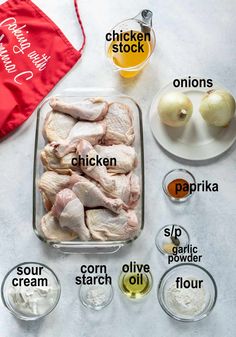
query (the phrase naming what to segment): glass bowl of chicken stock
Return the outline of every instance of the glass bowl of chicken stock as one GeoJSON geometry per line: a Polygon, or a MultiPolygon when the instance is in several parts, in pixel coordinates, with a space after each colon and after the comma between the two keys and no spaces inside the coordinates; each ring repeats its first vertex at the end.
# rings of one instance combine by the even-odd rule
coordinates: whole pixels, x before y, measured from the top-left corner
{"type": "Polygon", "coordinates": [[[80,100],[97,97],[102,98],[109,103],[113,102],[117,102],[125,104],[129,106],[133,113],[133,122],[135,137],[133,146],[137,154],[138,165],[133,172],[139,177],[140,191],[140,198],[135,209],[140,229],[140,230],[137,236],[131,239],[118,241],[96,241],[92,240],[88,241],[81,241],[77,239],[70,241],[50,240],[45,237],[40,228],[40,222],[42,217],[47,213],[44,207],[42,198],[38,186],[38,182],[45,171],[39,155],[47,143],[43,136],[44,121],[51,108],[49,104],[51,97],[50,97],[44,101],[38,110],[37,115],[35,138],[34,159],[33,192],[33,229],[38,238],[43,241],[64,253],[71,254],[78,254],[76,253],[87,254],[94,253],[98,254],[115,253],[123,246],[130,243],[138,237],[142,231],[144,224],[144,164],[143,141],[142,112],[138,104],[131,97],[118,93],[113,89],[70,89],[59,95],[55,95],[52,97],[57,97],[67,103],[75,103],[80,100]]]}

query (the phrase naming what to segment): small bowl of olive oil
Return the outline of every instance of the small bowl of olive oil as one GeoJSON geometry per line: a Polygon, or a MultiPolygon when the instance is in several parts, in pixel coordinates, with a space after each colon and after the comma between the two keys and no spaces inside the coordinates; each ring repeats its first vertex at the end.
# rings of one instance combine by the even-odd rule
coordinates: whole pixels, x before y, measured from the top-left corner
{"type": "Polygon", "coordinates": [[[149,272],[121,272],[119,279],[119,285],[120,289],[125,296],[132,300],[137,300],[141,299],[147,295],[148,295],[152,288],[153,283],[153,279],[151,273],[149,272]]]}

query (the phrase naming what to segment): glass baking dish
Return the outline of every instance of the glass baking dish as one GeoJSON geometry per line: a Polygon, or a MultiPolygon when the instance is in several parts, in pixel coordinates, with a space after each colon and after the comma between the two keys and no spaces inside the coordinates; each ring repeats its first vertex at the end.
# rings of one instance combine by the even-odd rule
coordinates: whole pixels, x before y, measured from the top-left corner
{"type": "MultiPolygon", "coordinates": [[[[35,138],[34,161],[33,188],[33,228],[35,233],[41,240],[65,253],[80,253],[84,254],[89,253],[115,253],[124,245],[131,242],[135,239],[124,241],[81,241],[77,240],[69,241],[57,241],[47,240],[41,232],[39,227],[41,219],[45,213],[45,211],[40,193],[38,187],[38,182],[44,171],[44,169],[40,159],[40,153],[46,144],[42,133],[44,122],[46,115],[51,109],[49,105],[50,97],[44,101],[38,110],[37,114],[37,118],[35,138]]],[[[134,146],[137,153],[138,161],[138,165],[134,172],[139,176],[141,193],[140,199],[136,208],[135,209],[141,229],[139,233],[139,236],[144,226],[144,163],[143,140],[142,117],[142,113],[139,106],[131,97],[118,93],[112,89],[68,89],[61,94],[55,96],[59,97],[69,103],[75,102],[83,98],[96,97],[102,97],[109,102],[115,101],[126,104],[131,108],[133,112],[135,135],[135,139],[134,146]]]]}

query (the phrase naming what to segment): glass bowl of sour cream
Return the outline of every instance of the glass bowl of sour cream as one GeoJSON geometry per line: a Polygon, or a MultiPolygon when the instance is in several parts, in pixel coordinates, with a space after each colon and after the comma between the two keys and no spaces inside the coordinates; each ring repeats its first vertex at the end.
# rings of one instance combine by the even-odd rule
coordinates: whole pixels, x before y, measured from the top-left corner
{"type": "Polygon", "coordinates": [[[195,264],[187,263],[183,263],[175,266],[166,271],[159,282],[157,293],[159,302],[162,308],[170,317],[183,322],[191,322],[198,321],[209,315],[215,305],[217,297],[217,287],[213,277],[207,270],[195,264]]]}
{"type": "Polygon", "coordinates": [[[45,316],[52,312],[58,303],[60,298],[61,290],[60,282],[54,272],[47,266],[39,263],[31,262],[23,263],[16,266],[9,271],[2,282],[1,293],[2,300],[7,309],[16,317],[22,320],[30,321],[36,320],[45,316]]]}

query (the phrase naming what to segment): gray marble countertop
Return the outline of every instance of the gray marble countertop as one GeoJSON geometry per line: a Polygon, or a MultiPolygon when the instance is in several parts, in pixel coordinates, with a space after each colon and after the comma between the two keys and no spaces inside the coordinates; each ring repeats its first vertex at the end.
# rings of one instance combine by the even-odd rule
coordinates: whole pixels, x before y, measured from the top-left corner
{"type": "MultiPolygon", "coordinates": [[[[236,3],[232,0],[184,0],[180,2],[175,0],[97,1],[79,0],[79,6],[87,35],[87,45],[82,59],[76,66],[60,83],[52,93],[58,93],[67,88],[95,87],[102,88],[112,87],[135,98],[142,107],[144,124],[146,190],[145,214],[145,228],[140,238],[114,255],[64,255],[38,240],[32,229],[32,175],[35,125],[35,113],[15,134],[0,144],[0,280],[16,264],[30,260],[45,263],[55,271],[61,281],[62,287],[62,295],[61,300],[55,311],[46,318],[36,322],[25,322],[15,319],[0,302],[0,325],[1,337],[91,337],[121,337],[157,337],[190,337],[235,337],[236,293],[235,289],[236,271],[235,245],[236,229],[235,223],[236,217],[235,189],[236,175],[236,152],[234,146],[220,158],[200,165],[175,159],[162,150],[152,136],[148,120],[148,112],[152,99],[158,90],[174,78],[186,75],[196,75],[215,79],[236,94],[235,60],[236,48],[236,23],[235,19],[236,3]],[[159,227],[172,222],[181,224],[186,227],[190,234],[192,243],[197,244],[203,256],[202,265],[210,271],[216,280],[219,292],[216,307],[209,317],[197,323],[185,324],[170,319],[162,310],[157,300],[156,290],[159,279],[168,267],[163,257],[156,249],[154,239],[159,227]],[[104,56],[104,34],[116,23],[135,15],[143,8],[150,8],[154,13],[153,23],[157,34],[157,47],[153,59],[140,76],[132,80],[124,80],[110,69],[104,56]],[[94,312],[83,307],[78,298],[78,288],[74,282],[74,278],[79,272],[80,264],[107,264],[114,281],[115,294],[113,302],[101,312],[94,312]],[[199,181],[206,179],[219,183],[220,192],[213,194],[196,194],[187,205],[173,205],[164,196],[161,187],[162,178],[167,171],[178,167],[184,167],[190,170],[199,181]],[[135,304],[123,297],[118,288],[117,281],[121,266],[130,260],[134,260],[151,264],[154,281],[153,289],[144,301],[135,304]]],[[[74,12],[72,0],[34,0],[38,5],[59,25],[74,44],[79,47],[79,30],[74,12]]]]}

